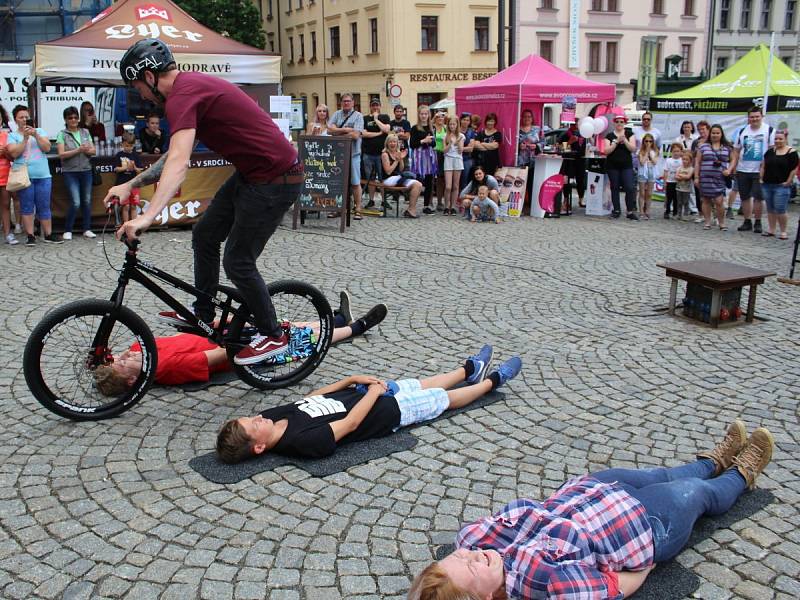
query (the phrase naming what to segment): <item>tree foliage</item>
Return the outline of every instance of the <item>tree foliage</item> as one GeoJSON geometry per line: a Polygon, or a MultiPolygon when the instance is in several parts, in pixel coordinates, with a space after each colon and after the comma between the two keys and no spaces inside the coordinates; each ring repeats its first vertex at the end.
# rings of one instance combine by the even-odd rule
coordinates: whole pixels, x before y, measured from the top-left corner
{"type": "Polygon", "coordinates": [[[266,42],[266,38],[262,25],[261,16],[258,9],[252,0],[176,0],[177,4],[194,18],[204,25],[225,36],[246,44],[263,49],[266,42]]]}

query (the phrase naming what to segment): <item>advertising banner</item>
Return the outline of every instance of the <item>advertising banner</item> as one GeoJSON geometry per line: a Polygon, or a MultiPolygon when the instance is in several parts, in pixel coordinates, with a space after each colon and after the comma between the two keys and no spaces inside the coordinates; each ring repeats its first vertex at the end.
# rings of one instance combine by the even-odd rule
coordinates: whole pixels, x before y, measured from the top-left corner
{"type": "Polygon", "coordinates": [[[555,195],[563,189],[564,177],[560,172],[563,160],[560,156],[554,155],[540,154],[535,161],[534,178],[532,187],[531,212],[531,217],[543,218],[546,212],[551,212],[554,204],[555,195]]]}
{"type": "Polygon", "coordinates": [[[500,186],[500,216],[521,217],[524,202],[528,173],[528,167],[502,167],[494,174],[500,186]]]}

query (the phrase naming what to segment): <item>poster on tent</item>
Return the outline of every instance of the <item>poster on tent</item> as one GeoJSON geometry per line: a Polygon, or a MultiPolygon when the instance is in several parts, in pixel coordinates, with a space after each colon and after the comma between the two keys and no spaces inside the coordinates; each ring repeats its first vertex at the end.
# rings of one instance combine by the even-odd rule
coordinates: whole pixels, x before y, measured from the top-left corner
{"type": "Polygon", "coordinates": [[[564,183],[564,176],[560,174],[562,159],[559,155],[539,154],[535,160],[534,176],[532,185],[531,216],[543,219],[545,212],[552,212],[557,194],[562,191],[564,183]]]}
{"type": "Polygon", "coordinates": [[[496,171],[495,176],[500,187],[500,203],[499,207],[501,216],[517,217],[521,216],[524,203],[528,172],[528,167],[501,167],[496,171]]]}

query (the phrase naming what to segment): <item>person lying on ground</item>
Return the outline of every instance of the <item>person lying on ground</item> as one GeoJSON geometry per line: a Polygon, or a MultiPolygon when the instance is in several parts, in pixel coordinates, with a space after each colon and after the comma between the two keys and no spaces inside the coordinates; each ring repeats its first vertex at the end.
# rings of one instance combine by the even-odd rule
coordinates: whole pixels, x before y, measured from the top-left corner
{"type": "Polygon", "coordinates": [[[221,461],[232,464],[267,452],[296,457],[321,458],[333,454],[339,444],[386,436],[404,427],[436,418],[445,411],[466,406],[515,377],[521,369],[520,357],[511,358],[487,376],[493,354],[492,346],[486,345],[477,354],[467,358],[463,366],[447,373],[420,380],[414,379],[386,381],[368,375],[354,375],[309,393],[306,397],[289,404],[268,409],[258,415],[230,420],[223,425],[218,435],[216,448],[221,461]],[[456,388],[462,382],[469,385],[456,388]]]}
{"type": "Polygon", "coordinates": [[[757,428],[748,440],[744,424],[737,420],[729,426],[726,437],[713,450],[699,453],[697,462],[672,468],[630,469],[615,468],[572,479],[542,503],[526,499],[515,499],[493,516],[483,518],[462,528],[456,538],[457,550],[425,568],[415,579],[408,594],[409,600],[478,599],[626,599],[640,587],[655,564],[675,557],[687,543],[696,520],[702,515],[714,516],[726,513],[746,489],[754,487],[756,479],[770,461],[774,446],[773,436],[764,428],[757,428]]]}
{"type": "MultiPolygon", "coordinates": [[[[227,350],[205,337],[186,333],[156,338],[157,362],[155,382],[162,385],[174,385],[209,381],[213,373],[233,370],[227,355],[227,350]]],[[[99,391],[106,396],[116,396],[128,391],[139,376],[142,366],[141,346],[135,342],[130,348],[115,356],[111,364],[98,367],[93,374],[99,391]]],[[[340,308],[335,312],[332,344],[361,335],[384,320],[388,309],[384,303],[376,305],[360,318],[353,321],[349,307],[349,297],[344,291],[340,308]]],[[[319,322],[292,323],[295,328],[308,328],[314,333],[319,333],[319,322]]]]}

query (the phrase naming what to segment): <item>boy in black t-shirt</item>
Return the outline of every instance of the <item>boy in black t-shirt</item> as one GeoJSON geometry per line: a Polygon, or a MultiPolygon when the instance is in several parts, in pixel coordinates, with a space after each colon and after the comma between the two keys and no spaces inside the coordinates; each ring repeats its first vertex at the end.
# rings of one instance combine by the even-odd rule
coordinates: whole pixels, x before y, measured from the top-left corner
{"type": "Polygon", "coordinates": [[[373,198],[375,190],[374,183],[382,180],[381,156],[387,135],[391,132],[389,116],[380,112],[381,105],[379,100],[373,99],[370,103],[370,114],[364,116],[364,130],[362,134],[362,180],[366,178],[369,200],[365,208],[372,208],[376,205],[373,198]]]}
{"type": "MultiPolygon", "coordinates": [[[[141,160],[139,154],[135,152],[135,135],[131,132],[125,132],[122,137],[122,150],[115,155],[113,161],[113,165],[116,176],[115,186],[131,181],[136,175],[142,171],[141,160]]],[[[123,222],[130,220],[136,217],[137,207],[140,203],[140,192],[139,188],[133,188],[128,199],[122,202],[120,207],[121,217],[123,222]]]]}
{"type": "Polygon", "coordinates": [[[518,374],[521,368],[520,357],[512,357],[487,376],[493,353],[492,346],[486,345],[477,354],[467,358],[463,366],[451,372],[420,380],[414,379],[383,381],[371,376],[354,375],[314,391],[294,403],[265,410],[259,415],[231,420],[224,424],[218,435],[216,448],[222,461],[232,464],[269,451],[284,455],[319,458],[333,454],[338,444],[385,436],[403,427],[435,418],[446,410],[463,407],[507,382],[518,374]],[[465,381],[469,385],[452,389],[465,381]]]}

